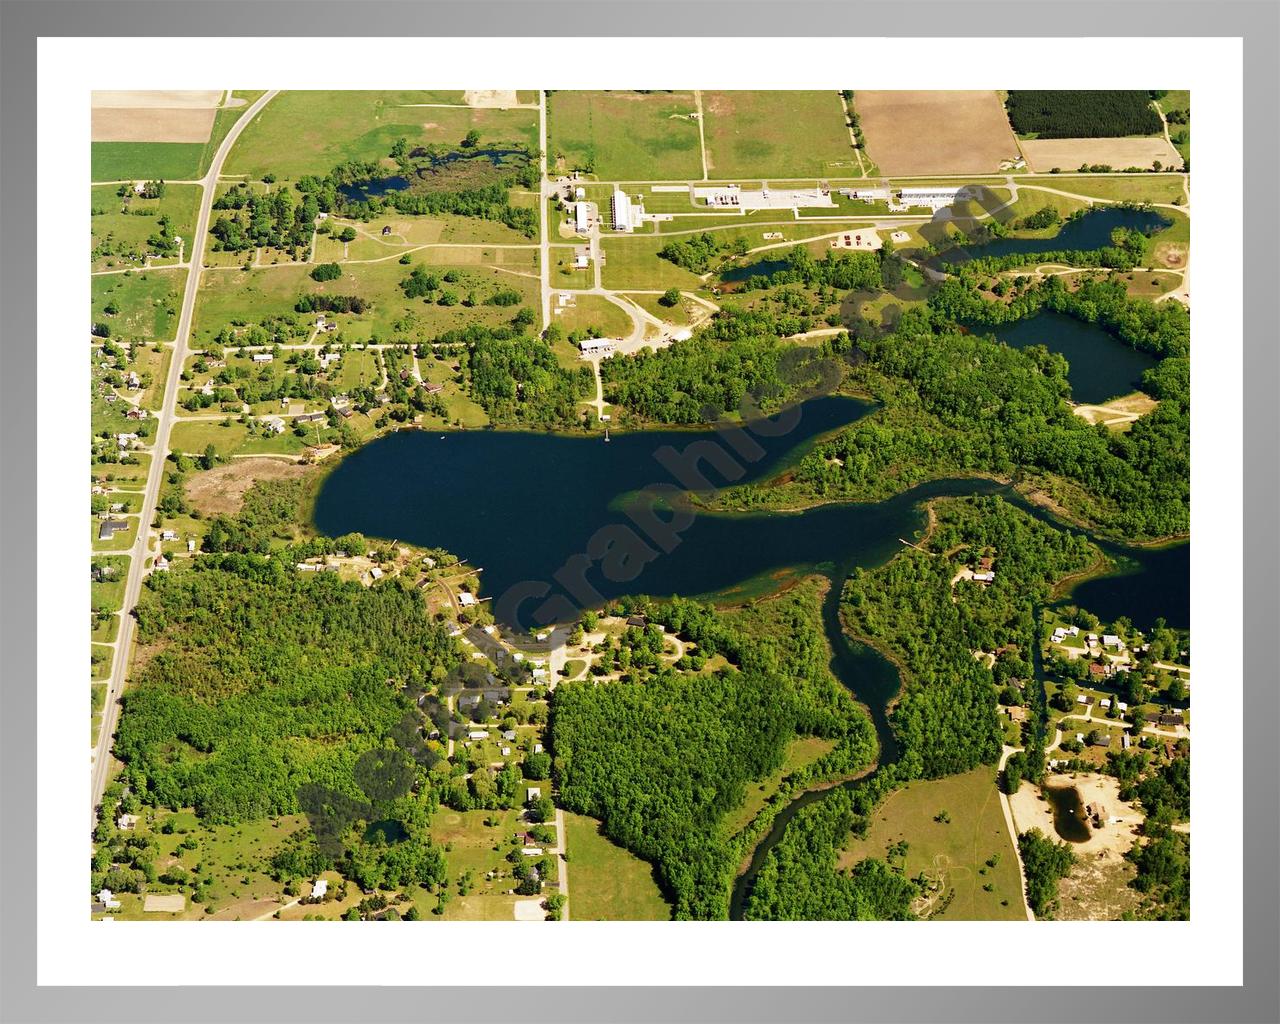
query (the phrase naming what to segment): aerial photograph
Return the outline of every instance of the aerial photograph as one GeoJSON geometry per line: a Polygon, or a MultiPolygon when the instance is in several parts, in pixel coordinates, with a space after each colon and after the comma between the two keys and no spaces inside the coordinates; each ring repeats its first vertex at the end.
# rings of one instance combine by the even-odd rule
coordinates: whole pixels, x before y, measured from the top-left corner
{"type": "Polygon", "coordinates": [[[1190,91],[222,90],[91,94],[90,779],[87,913],[102,921],[1128,921],[1190,918],[1190,91]]]}

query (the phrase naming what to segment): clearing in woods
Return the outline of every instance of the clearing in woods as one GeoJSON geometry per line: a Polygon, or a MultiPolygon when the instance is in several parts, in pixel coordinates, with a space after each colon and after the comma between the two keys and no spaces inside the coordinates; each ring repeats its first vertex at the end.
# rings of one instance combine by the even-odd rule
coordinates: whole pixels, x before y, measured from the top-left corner
{"type": "Polygon", "coordinates": [[[885,175],[980,174],[998,171],[1002,161],[1018,159],[1018,146],[996,91],[855,91],[853,103],[866,141],[866,154],[885,175]]]}
{"type": "Polygon", "coordinates": [[[867,857],[885,857],[887,849],[900,841],[907,844],[904,868],[907,877],[914,877],[922,871],[941,886],[916,908],[917,913],[952,920],[1025,920],[1021,878],[1016,856],[1002,812],[993,767],[983,766],[960,775],[912,783],[890,794],[875,811],[864,838],[852,840],[840,857],[837,867],[844,869],[867,857]]]}
{"type": "Polygon", "coordinates": [[[573,920],[670,920],[670,907],[662,896],[650,865],[605,837],[600,830],[600,823],[589,817],[565,811],[566,848],[570,855],[571,887],[571,912],[573,920]]]}

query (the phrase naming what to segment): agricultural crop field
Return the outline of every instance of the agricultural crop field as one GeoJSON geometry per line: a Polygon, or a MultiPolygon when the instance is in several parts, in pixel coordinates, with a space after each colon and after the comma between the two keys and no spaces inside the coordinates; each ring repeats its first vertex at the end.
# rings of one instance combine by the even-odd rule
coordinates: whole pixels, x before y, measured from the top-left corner
{"type": "Polygon", "coordinates": [[[1002,162],[1018,158],[1018,148],[998,96],[992,91],[858,91],[854,93],[853,104],[866,140],[866,154],[884,175],[984,174],[999,170],[1002,162]]]}

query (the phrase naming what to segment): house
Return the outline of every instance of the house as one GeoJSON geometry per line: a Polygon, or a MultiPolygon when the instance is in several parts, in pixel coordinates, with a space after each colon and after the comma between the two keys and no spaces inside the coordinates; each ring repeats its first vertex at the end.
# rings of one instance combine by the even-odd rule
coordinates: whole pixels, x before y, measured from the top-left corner
{"type": "Polygon", "coordinates": [[[274,359],[273,353],[259,352],[260,353],[255,353],[251,356],[252,362],[262,364],[272,363],[274,359]]]}
{"type": "Polygon", "coordinates": [[[126,449],[130,447],[132,443],[138,441],[138,435],[135,433],[121,433],[117,435],[117,441],[119,448],[126,449]]]}
{"type": "Polygon", "coordinates": [[[189,553],[195,553],[196,549],[196,539],[188,539],[186,543],[187,551],[189,553]]]}
{"type": "Polygon", "coordinates": [[[265,429],[270,433],[277,434],[282,434],[286,428],[285,422],[280,416],[270,416],[262,417],[260,421],[265,429]]]}
{"type": "Polygon", "coordinates": [[[1130,706],[1126,702],[1116,700],[1116,707],[1119,712],[1126,712],[1130,706]]]}
{"type": "Polygon", "coordinates": [[[295,424],[319,423],[327,422],[327,415],[321,412],[314,412],[302,414],[294,418],[295,424]]]}
{"type": "Polygon", "coordinates": [[[177,539],[177,534],[175,530],[171,529],[166,529],[161,531],[161,541],[172,541],[177,539]]]}
{"type": "Polygon", "coordinates": [[[994,572],[990,571],[983,572],[974,572],[972,575],[973,580],[980,583],[988,584],[994,580],[995,576],[994,572]]]}
{"type": "Polygon", "coordinates": [[[1179,713],[1162,713],[1155,716],[1155,720],[1159,725],[1174,726],[1179,726],[1184,724],[1183,714],[1179,713]]]}
{"type": "Polygon", "coordinates": [[[527,790],[526,800],[530,803],[541,798],[541,794],[540,787],[530,786],[527,790]]]}
{"type": "Polygon", "coordinates": [[[1085,694],[1079,694],[1076,699],[1076,703],[1079,705],[1088,705],[1089,699],[1085,694]]]}
{"type": "Polygon", "coordinates": [[[131,831],[136,827],[139,817],[133,814],[121,814],[117,820],[117,828],[122,831],[131,831]]]}
{"type": "Polygon", "coordinates": [[[1123,649],[1125,645],[1123,641],[1117,635],[1107,634],[1102,636],[1102,642],[1104,647],[1114,647],[1118,649],[1123,649]]]}
{"type": "Polygon", "coordinates": [[[992,570],[994,562],[993,556],[981,556],[978,561],[978,571],[982,571],[984,572],[992,570]]]}
{"type": "Polygon", "coordinates": [[[510,741],[514,741],[517,735],[515,730],[505,730],[502,735],[504,740],[510,741]]]}
{"type": "Polygon", "coordinates": [[[1089,673],[1091,678],[1100,679],[1106,679],[1110,674],[1110,667],[1095,661],[1089,662],[1089,673]]]}
{"type": "Polygon", "coordinates": [[[128,530],[129,524],[126,520],[108,519],[101,523],[98,533],[98,539],[105,541],[112,540],[115,534],[128,530]]]}
{"type": "Polygon", "coordinates": [[[154,567],[156,571],[168,571],[170,563],[163,554],[158,554],[154,562],[154,567]]]}
{"type": "Polygon", "coordinates": [[[1080,631],[1078,626],[1073,625],[1066,627],[1066,633],[1074,637],[1079,635],[1080,631]]]}
{"type": "Polygon", "coordinates": [[[489,739],[489,734],[487,731],[479,730],[473,730],[468,733],[468,739],[475,741],[483,741],[489,739]]]}
{"type": "Polygon", "coordinates": [[[544,852],[543,848],[534,846],[524,846],[521,851],[523,855],[527,857],[542,856],[544,852]]]}
{"type": "Polygon", "coordinates": [[[467,607],[475,605],[476,601],[475,595],[469,591],[459,591],[459,602],[463,607],[467,607]]]}
{"type": "Polygon", "coordinates": [[[375,581],[381,578],[384,574],[382,569],[377,566],[370,567],[369,574],[370,578],[375,581]]]}
{"type": "Polygon", "coordinates": [[[1011,721],[1018,722],[1023,722],[1027,720],[1027,709],[1019,706],[1012,706],[1007,709],[1008,715],[1011,721]]]}
{"type": "Polygon", "coordinates": [[[535,753],[542,753],[544,749],[542,743],[535,743],[533,751],[535,753]]]}
{"type": "Polygon", "coordinates": [[[323,879],[317,879],[313,884],[311,894],[312,900],[320,900],[324,898],[327,892],[328,884],[327,880],[323,879]]]}
{"type": "Polygon", "coordinates": [[[136,390],[140,388],[140,379],[136,372],[131,371],[126,378],[127,382],[127,388],[136,390]]]}
{"type": "Polygon", "coordinates": [[[120,901],[116,900],[112,891],[106,888],[102,888],[97,895],[98,902],[102,904],[105,909],[117,909],[121,906],[120,901]]]}
{"type": "Polygon", "coordinates": [[[575,252],[573,267],[576,269],[584,269],[588,268],[590,260],[588,252],[584,250],[579,250],[575,252]]]}
{"type": "Polygon", "coordinates": [[[1121,740],[1122,746],[1122,750],[1129,750],[1132,744],[1130,735],[1127,731],[1122,734],[1121,740]]]}
{"type": "Polygon", "coordinates": [[[127,419],[136,421],[140,420],[144,420],[148,418],[149,414],[147,410],[135,407],[130,407],[125,414],[127,419]]]}
{"type": "Polygon", "coordinates": [[[501,750],[501,755],[504,757],[510,756],[511,752],[511,748],[508,746],[504,746],[500,748],[501,750]]]}
{"type": "Polygon", "coordinates": [[[441,393],[444,389],[444,384],[436,382],[424,382],[423,386],[428,394],[433,395],[441,393]]]}
{"type": "Polygon", "coordinates": [[[1101,708],[1110,708],[1112,703],[1109,698],[1102,698],[1099,703],[1101,708]]]}
{"type": "Polygon", "coordinates": [[[647,617],[641,614],[630,615],[626,621],[626,626],[633,627],[644,628],[648,623],[647,617]]]}

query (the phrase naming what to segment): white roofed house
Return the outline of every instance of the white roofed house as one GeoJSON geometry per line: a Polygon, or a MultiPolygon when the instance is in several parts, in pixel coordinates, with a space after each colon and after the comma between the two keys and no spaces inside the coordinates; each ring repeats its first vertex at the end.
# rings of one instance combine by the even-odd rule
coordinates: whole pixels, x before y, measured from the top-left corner
{"type": "Polygon", "coordinates": [[[271,433],[278,434],[284,433],[286,426],[285,421],[279,416],[272,415],[263,417],[260,420],[265,430],[271,433]]]}
{"type": "Polygon", "coordinates": [[[458,599],[461,605],[465,607],[472,606],[476,603],[475,595],[469,591],[459,591],[458,599]]]}
{"type": "Polygon", "coordinates": [[[258,352],[251,355],[252,362],[261,364],[270,363],[274,361],[274,354],[267,352],[258,352]]]}

